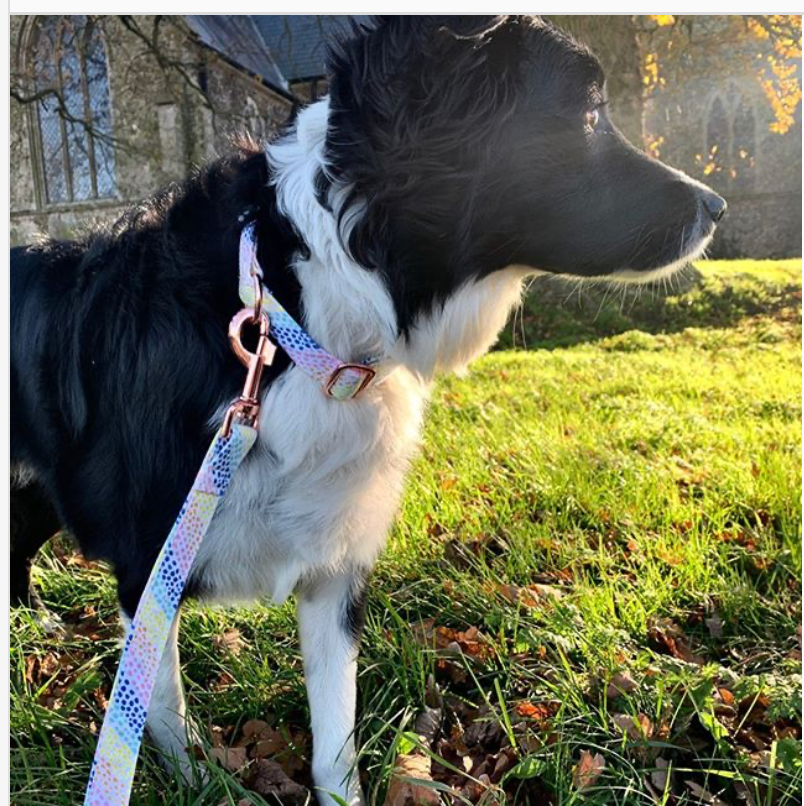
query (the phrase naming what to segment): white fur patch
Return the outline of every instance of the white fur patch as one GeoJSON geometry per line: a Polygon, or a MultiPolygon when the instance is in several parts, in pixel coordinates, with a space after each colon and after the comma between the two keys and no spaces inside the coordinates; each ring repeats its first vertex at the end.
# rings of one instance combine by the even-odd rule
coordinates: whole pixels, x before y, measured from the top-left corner
{"type": "Polygon", "coordinates": [[[209,586],[216,598],[247,600],[267,596],[281,602],[302,578],[348,566],[371,566],[383,547],[402,493],[407,467],[416,449],[431,381],[437,372],[459,369],[489,348],[518,299],[527,270],[516,266],[463,287],[439,308],[419,318],[407,340],[399,337],[393,302],[378,273],[360,268],[342,248],[334,215],[317,203],[314,180],[324,165],[328,99],[302,110],[293,133],[267,148],[281,211],[292,220],[310,249],[310,259],[296,259],[294,267],[302,287],[305,329],[331,352],[346,361],[380,354],[394,370],[385,380],[351,402],[338,402],[323,395],[317,382],[293,366],[264,394],[258,443],[236,475],[204,541],[195,566],[201,573],[202,588],[209,586]]]}

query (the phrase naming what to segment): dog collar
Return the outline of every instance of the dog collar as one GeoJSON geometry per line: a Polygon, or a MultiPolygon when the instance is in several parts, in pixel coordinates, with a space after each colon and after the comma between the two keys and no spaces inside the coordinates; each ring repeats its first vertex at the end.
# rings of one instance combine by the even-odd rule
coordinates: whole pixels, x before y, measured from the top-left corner
{"type": "Polygon", "coordinates": [[[239,295],[244,305],[263,312],[270,321],[270,333],[294,363],[320,385],[327,396],[340,400],[349,400],[355,398],[369,386],[380,382],[387,374],[379,375],[380,358],[368,358],[358,364],[341,361],[320,346],[282,306],[263,282],[264,276],[257,257],[257,241],[254,223],[249,223],[242,230],[240,240],[239,263],[239,295]]]}

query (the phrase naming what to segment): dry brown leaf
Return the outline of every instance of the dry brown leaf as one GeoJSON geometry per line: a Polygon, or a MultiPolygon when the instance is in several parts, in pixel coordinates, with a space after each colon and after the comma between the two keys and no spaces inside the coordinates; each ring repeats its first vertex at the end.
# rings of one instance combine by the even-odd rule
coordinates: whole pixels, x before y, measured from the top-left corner
{"type": "Polygon", "coordinates": [[[293,806],[309,802],[309,792],[305,787],[295,782],[289,777],[278,763],[265,759],[260,759],[254,763],[247,782],[252,790],[264,796],[273,796],[285,806],[293,806]]]}
{"type": "Polygon", "coordinates": [[[625,694],[633,693],[639,686],[627,671],[622,671],[614,674],[606,689],[606,697],[610,699],[625,694]]]}
{"type": "Polygon", "coordinates": [[[412,626],[413,637],[420,645],[430,648],[434,648],[442,655],[447,656],[451,655],[456,656],[465,655],[483,660],[491,655],[492,649],[484,635],[475,627],[470,627],[463,632],[449,627],[435,626],[435,619],[428,619],[412,626]]]}
{"type": "Polygon", "coordinates": [[[417,716],[414,727],[414,731],[426,745],[431,746],[435,740],[440,728],[443,716],[442,709],[438,708],[425,707],[425,709],[417,716]]]}
{"type": "Polygon", "coordinates": [[[694,781],[685,781],[685,785],[698,800],[699,803],[707,804],[710,806],[728,806],[727,803],[718,797],[710,793],[694,781]]]}
{"type": "Polygon", "coordinates": [[[398,756],[383,806],[439,806],[440,800],[437,790],[425,784],[433,782],[431,774],[431,761],[429,757],[418,754],[407,754],[398,756]],[[417,784],[417,780],[425,783],[417,784]]]}
{"type": "Polygon", "coordinates": [[[563,598],[564,594],[559,588],[550,585],[535,583],[525,587],[509,584],[499,583],[493,589],[511,604],[519,604],[529,608],[537,608],[557,601],[563,598]]]}
{"type": "Polygon", "coordinates": [[[593,786],[605,768],[605,761],[602,755],[598,753],[593,755],[592,753],[586,750],[582,750],[578,764],[573,768],[573,785],[578,791],[582,791],[593,786]]]}
{"type": "Polygon", "coordinates": [[[666,791],[669,775],[669,763],[659,756],[655,761],[656,770],[650,773],[650,778],[651,782],[662,794],[666,791]]]}
{"type": "Polygon", "coordinates": [[[705,619],[705,623],[709,632],[711,638],[722,638],[724,622],[716,612],[709,618],[705,619]]]}
{"type": "Polygon", "coordinates": [[[533,720],[540,723],[546,722],[557,714],[560,705],[556,702],[542,702],[522,701],[515,705],[514,711],[518,716],[533,720]]]}
{"type": "Polygon", "coordinates": [[[649,718],[645,715],[640,713],[636,717],[626,714],[612,714],[612,720],[630,739],[637,740],[651,737],[653,733],[653,725],[649,718]]]}
{"type": "Polygon", "coordinates": [[[733,693],[729,690],[725,688],[718,688],[717,691],[723,703],[728,706],[733,706],[735,702],[735,698],[733,693]]]}
{"type": "Polygon", "coordinates": [[[232,772],[237,772],[246,765],[248,761],[246,749],[241,747],[213,747],[210,752],[210,756],[221,764],[223,767],[232,772]]]}
{"type": "Polygon", "coordinates": [[[650,621],[648,625],[649,637],[656,647],[664,650],[673,656],[686,662],[702,666],[706,661],[700,656],[695,654],[690,647],[689,641],[682,629],[669,618],[657,618],[650,621]]]}
{"type": "Polygon", "coordinates": [[[235,628],[226,630],[222,635],[212,637],[212,645],[218,650],[236,656],[240,653],[245,644],[240,631],[235,628]]]}

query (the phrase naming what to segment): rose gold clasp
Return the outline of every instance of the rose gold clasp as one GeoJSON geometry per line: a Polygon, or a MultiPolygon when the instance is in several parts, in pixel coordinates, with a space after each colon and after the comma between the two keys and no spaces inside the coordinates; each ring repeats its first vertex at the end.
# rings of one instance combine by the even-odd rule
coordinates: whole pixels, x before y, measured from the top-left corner
{"type": "Polygon", "coordinates": [[[255,319],[255,310],[247,308],[237,313],[231,321],[229,328],[229,340],[233,351],[238,358],[247,368],[247,375],[241,395],[228,409],[224,418],[222,429],[224,437],[229,435],[233,421],[237,418],[251,427],[257,427],[259,411],[259,387],[263,368],[271,364],[277,349],[269,339],[270,325],[267,315],[261,312],[255,319]],[[243,346],[241,334],[245,324],[254,324],[260,326],[256,350],[253,354],[243,346]]]}

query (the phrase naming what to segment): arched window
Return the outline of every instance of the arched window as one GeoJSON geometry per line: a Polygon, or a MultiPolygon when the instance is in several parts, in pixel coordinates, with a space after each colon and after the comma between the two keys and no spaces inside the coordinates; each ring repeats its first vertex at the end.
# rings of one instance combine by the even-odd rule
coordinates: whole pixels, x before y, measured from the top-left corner
{"type": "Polygon", "coordinates": [[[711,105],[707,122],[706,157],[704,172],[706,176],[722,173],[728,156],[729,121],[724,105],[720,97],[716,97],[711,105]]]}
{"type": "Polygon", "coordinates": [[[756,124],[752,106],[747,102],[745,98],[741,98],[735,110],[733,122],[732,156],[731,177],[735,187],[742,189],[749,189],[753,187],[755,178],[756,150],[756,124]]]}
{"type": "Polygon", "coordinates": [[[115,193],[115,157],[113,148],[109,88],[106,53],[102,33],[85,15],[38,17],[32,41],[31,60],[36,94],[42,95],[36,104],[36,129],[45,202],[51,204],[113,197],[115,193]]]}
{"type": "Polygon", "coordinates": [[[714,98],[709,108],[706,130],[706,158],[703,171],[705,177],[723,190],[749,190],[753,188],[756,180],[756,120],[750,99],[731,86],[725,103],[719,95],[714,98]]]}

